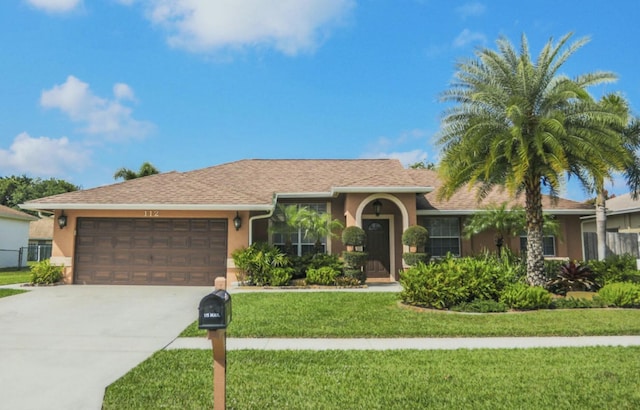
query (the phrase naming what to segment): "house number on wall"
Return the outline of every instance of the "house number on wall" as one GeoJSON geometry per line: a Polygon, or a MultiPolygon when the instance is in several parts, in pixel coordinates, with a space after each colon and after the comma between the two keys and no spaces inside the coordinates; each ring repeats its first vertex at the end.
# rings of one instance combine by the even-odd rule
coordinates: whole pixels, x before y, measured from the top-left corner
{"type": "Polygon", "coordinates": [[[160,215],[158,210],[150,210],[148,211],[144,211],[144,216],[147,217],[159,217],[160,215]]]}

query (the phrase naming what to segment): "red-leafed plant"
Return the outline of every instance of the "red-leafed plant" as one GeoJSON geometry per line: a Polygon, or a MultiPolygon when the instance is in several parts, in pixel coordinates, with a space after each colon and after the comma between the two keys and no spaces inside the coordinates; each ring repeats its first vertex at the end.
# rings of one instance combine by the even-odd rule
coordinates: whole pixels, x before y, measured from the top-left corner
{"type": "Polygon", "coordinates": [[[564,295],[570,291],[597,291],[599,286],[596,282],[596,275],[587,264],[580,264],[575,261],[569,261],[560,266],[557,277],[548,281],[545,287],[550,291],[556,294],[564,295]]]}

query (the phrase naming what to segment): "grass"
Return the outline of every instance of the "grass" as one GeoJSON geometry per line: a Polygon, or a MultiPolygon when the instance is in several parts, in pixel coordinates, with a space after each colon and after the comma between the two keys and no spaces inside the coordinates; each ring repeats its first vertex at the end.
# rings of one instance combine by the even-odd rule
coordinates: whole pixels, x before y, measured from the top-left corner
{"type": "Polygon", "coordinates": [[[0,285],[16,284],[21,283],[27,283],[31,281],[31,272],[28,268],[26,269],[18,270],[15,268],[10,269],[6,269],[0,270],[0,285]]]}
{"type": "MultiPolygon", "coordinates": [[[[318,292],[313,293],[245,293],[232,295],[232,321],[228,329],[228,337],[289,337],[293,338],[312,337],[320,338],[327,337],[349,338],[357,337],[455,337],[510,336],[572,336],[595,335],[640,335],[640,309],[578,309],[546,310],[516,313],[466,314],[414,309],[400,305],[396,293],[368,293],[318,292]]],[[[202,336],[206,333],[198,329],[195,321],[180,335],[185,337],[202,336]]]]}
{"type": "Polygon", "coordinates": [[[0,298],[6,297],[10,296],[27,292],[26,290],[14,289],[6,289],[2,288],[4,289],[0,289],[0,298]]]}
{"type": "MultiPolygon", "coordinates": [[[[430,351],[318,351],[230,351],[227,357],[227,409],[354,409],[358,408],[381,409],[538,409],[636,409],[640,408],[640,347],[590,347],[584,348],[430,351]]],[[[106,392],[102,409],[212,409],[212,353],[207,350],[159,351],[109,387],[106,392]]]]}

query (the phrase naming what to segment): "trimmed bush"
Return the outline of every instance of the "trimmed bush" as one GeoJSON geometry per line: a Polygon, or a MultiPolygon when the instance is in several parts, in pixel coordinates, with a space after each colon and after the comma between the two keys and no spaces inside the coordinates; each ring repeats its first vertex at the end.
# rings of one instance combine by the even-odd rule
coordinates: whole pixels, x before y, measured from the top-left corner
{"type": "Polygon", "coordinates": [[[288,285],[292,277],[293,268],[287,267],[274,267],[269,273],[268,285],[273,286],[284,286],[288,285]]]}
{"type": "Polygon", "coordinates": [[[344,245],[349,246],[363,246],[366,241],[366,233],[361,227],[355,226],[350,226],[345,228],[342,232],[342,241],[344,245]]]}
{"type": "Polygon", "coordinates": [[[414,266],[415,265],[419,262],[421,262],[425,264],[429,262],[431,256],[427,253],[411,252],[405,252],[407,253],[403,253],[403,259],[406,264],[410,266],[414,266]]]}
{"type": "Polygon", "coordinates": [[[362,268],[345,268],[343,277],[345,278],[343,282],[348,283],[357,283],[357,285],[365,284],[366,280],[366,274],[362,268]]]}
{"type": "Polygon", "coordinates": [[[599,308],[606,307],[606,305],[603,301],[598,298],[595,298],[591,300],[582,298],[565,297],[567,298],[561,298],[553,299],[551,307],[557,309],[574,309],[595,308],[599,308]]]}
{"type": "Polygon", "coordinates": [[[334,285],[338,276],[339,276],[341,272],[329,266],[325,266],[316,269],[312,268],[307,271],[306,283],[310,285],[312,284],[323,285],[334,285]]]}
{"type": "Polygon", "coordinates": [[[31,284],[36,285],[49,285],[58,282],[62,279],[62,274],[63,270],[62,266],[51,265],[50,260],[46,259],[31,266],[30,270],[31,272],[31,284]]]}
{"type": "Polygon", "coordinates": [[[612,283],[604,286],[598,293],[598,299],[605,303],[607,306],[625,308],[640,307],[640,284],[625,282],[621,283],[612,283]]]}
{"type": "Polygon", "coordinates": [[[545,309],[550,307],[552,300],[551,293],[541,287],[530,286],[523,283],[516,283],[505,288],[500,298],[500,302],[502,302],[512,309],[519,310],[526,310],[545,309]]]}
{"type": "Polygon", "coordinates": [[[498,300],[502,290],[507,284],[512,283],[515,270],[496,262],[495,258],[464,258],[456,259],[449,255],[443,259],[426,264],[420,262],[401,273],[400,279],[403,289],[400,296],[403,303],[440,309],[447,309],[465,302],[471,302],[477,299],[482,300],[498,300]]]}
{"type": "Polygon", "coordinates": [[[366,252],[354,251],[343,251],[343,257],[344,263],[347,268],[358,268],[365,265],[368,255],[366,252]]]}
{"type": "Polygon", "coordinates": [[[418,250],[423,249],[427,243],[429,238],[428,230],[424,227],[419,225],[409,226],[403,233],[402,236],[402,241],[403,245],[407,246],[414,247],[418,250]]]}

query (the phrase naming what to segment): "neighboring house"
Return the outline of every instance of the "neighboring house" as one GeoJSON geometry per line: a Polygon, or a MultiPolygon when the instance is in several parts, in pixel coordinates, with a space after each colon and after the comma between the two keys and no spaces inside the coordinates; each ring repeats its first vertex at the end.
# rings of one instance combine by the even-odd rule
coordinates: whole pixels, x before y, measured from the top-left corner
{"type": "MultiPolygon", "coordinates": [[[[234,250],[256,242],[269,242],[277,246],[285,242],[281,236],[270,232],[268,228],[278,204],[296,204],[329,213],[346,226],[358,225],[367,231],[368,279],[395,281],[403,267],[402,253],[407,250],[401,243],[402,232],[411,225],[423,224],[431,231],[430,252],[437,256],[448,252],[463,256],[494,248],[493,236],[488,233],[465,240],[460,234],[465,218],[481,209],[473,193],[462,191],[447,202],[438,202],[434,195],[439,183],[434,171],[405,169],[398,160],[380,159],[376,160],[244,160],[187,172],[168,172],[97,188],[72,192],[27,202],[23,208],[54,211],[56,219],[64,215],[66,227],[54,227],[53,262],[65,265],[65,280],[69,283],[105,284],[135,284],[212,285],[215,277],[226,276],[231,281],[235,280],[235,268],[230,255],[234,250]],[[241,225],[235,228],[234,219],[241,225]]],[[[562,232],[559,238],[549,238],[545,251],[549,256],[581,259],[580,217],[594,214],[592,207],[563,199],[554,205],[545,197],[546,210],[558,216],[562,232]]],[[[322,245],[328,253],[339,254],[345,249],[340,240],[325,238],[322,245]]],[[[294,236],[293,244],[301,255],[314,245],[300,233],[294,236]]],[[[508,199],[508,194],[495,191],[482,204],[500,203],[508,199]]],[[[509,246],[518,251],[522,239],[516,237],[509,246]]]]}
{"type": "MultiPolygon", "coordinates": [[[[629,193],[607,199],[605,203],[606,214],[607,250],[607,256],[614,254],[623,254],[628,253],[638,258],[640,255],[638,235],[640,232],[640,200],[634,200],[629,193]]],[[[597,259],[597,244],[596,223],[595,216],[591,215],[583,217],[583,227],[586,259],[597,259]]]]}
{"type": "Polygon", "coordinates": [[[51,257],[51,252],[53,239],[54,225],[54,218],[50,216],[41,216],[38,220],[30,222],[29,229],[29,246],[28,261],[40,261],[51,257]]]}
{"type": "Polygon", "coordinates": [[[27,254],[26,250],[28,245],[29,231],[29,223],[37,218],[23,212],[1,205],[0,206],[0,268],[13,267],[22,267],[26,266],[27,260],[27,254]]]}

